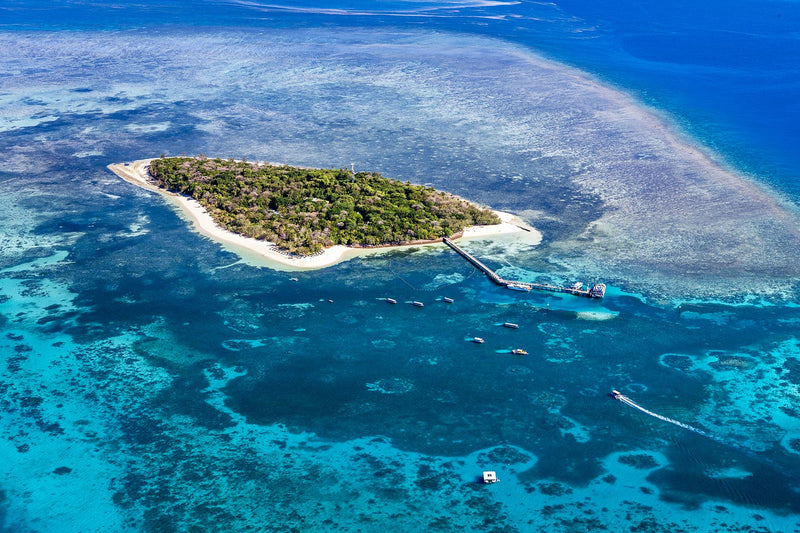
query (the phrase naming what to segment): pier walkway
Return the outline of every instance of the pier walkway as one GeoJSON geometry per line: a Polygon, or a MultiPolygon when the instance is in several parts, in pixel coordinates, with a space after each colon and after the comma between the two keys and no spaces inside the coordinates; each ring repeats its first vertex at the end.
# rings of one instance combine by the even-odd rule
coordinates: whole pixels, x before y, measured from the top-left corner
{"type": "Polygon", "coordinates": [[[591,298],[603,298],[605,294],[606,284],[598,283],[584,289],[582,284],[579,283],[572,287],[567,287],[544,284],[524,282],[520,281],[506,280],[497,275],[494,271],[446,237],[444,237],[443,242],[459,254],[476,268],[484,273],[495,284],[514,290],[522,290],[526,291],[535,290],[564,293],[591,298]]]}

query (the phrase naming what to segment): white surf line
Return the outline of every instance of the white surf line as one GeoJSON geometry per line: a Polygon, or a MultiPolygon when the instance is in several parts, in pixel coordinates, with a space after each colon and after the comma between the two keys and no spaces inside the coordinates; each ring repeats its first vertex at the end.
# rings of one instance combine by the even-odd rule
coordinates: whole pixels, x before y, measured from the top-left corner
{"type": "Polygon", "coordinates": [[[700,435],[717,441],[722,443],[726,443],[721,439],[716,437],[702,430],[679,421],[650,411],[639,405],[626,396],[617,393],[613,396],[618,400],[653,417],[696,433],[700,435]]]}

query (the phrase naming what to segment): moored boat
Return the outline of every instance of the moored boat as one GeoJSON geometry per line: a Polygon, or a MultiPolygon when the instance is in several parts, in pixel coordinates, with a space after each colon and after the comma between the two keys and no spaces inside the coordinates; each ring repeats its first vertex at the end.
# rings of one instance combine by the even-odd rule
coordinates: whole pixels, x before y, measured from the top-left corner
{"type": "Polygon", "coordinates": [[[412,304],[413,306],[420,307],[424,307],[424,304],[421,302],[417,301],[413,301],[412,304]]]}
{"type": "Polygon", "coordinates": [[[398,302],[395,299],[391,298],[385,298],[386,303],[395,304],[398,302]]]}
{"type": "Polygon", "coordinates": [[[525,285],[512,283],[508,283],[507,285],[506,283],[506,288],[512,290],[529,292],[531,289],[529,286],[525,285]]]}
{"type": "Polygon", "coordinates": [[[498,482],[499,480],[497,476],[495,471],[484,471],[483,474],[483,483],[486,484],[490,484],[498,482]]]}
{"type": "Polygon", "coordinates": [[[475,337],[470,341],[477,344],[482,344],[486,341],[482,338],[479,337],[475,337]]]}
{"type": "Polygon", "coordinates": [[[528,352],[522,349],[513,349],[511,353],[519,356],[528,355],[528,352]]]}
{"type": "Polygon", "coordinates": [[[451,298],[447,297],[443,297],[442,300],[443,302],[448,303],[452,303],[455,301],[451,298]]]}
{"type": "Polygon", "coordinates": [[[595,283],[589,290],[589,294],[591,298],[603,298],[605,294],[606,290],[606,285],[602,283],[595,283]]]}
{"type": "Polygon", "coordinates": [[[504,322],[506,323],[503,323],[503,327],[509,328],[512,329],[518,329],[519,327],[519,325],[515,323],[508,322],[504,322]]]}

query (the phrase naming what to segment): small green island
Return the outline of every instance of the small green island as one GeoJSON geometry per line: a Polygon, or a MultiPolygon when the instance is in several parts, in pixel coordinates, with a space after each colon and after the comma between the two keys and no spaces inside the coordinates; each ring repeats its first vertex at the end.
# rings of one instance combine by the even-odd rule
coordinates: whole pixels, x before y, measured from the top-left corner
{"type": "Polygon", "coordinates": [[[219,226],[237,234],[274,243],[284,252],[299,256],[313,255],[337,244],[354,247],[376,247],[424,242],[457,235],[469,226],[501,224],[501,219],[492,211],[475,205],[451,194],[428,187],[386,178],[375,172],[352,172],[346,169],[317,169],[201,157],[164,157],[151,160],[149,164],[150,179],[158,187],[196,199],[219,226]]]}

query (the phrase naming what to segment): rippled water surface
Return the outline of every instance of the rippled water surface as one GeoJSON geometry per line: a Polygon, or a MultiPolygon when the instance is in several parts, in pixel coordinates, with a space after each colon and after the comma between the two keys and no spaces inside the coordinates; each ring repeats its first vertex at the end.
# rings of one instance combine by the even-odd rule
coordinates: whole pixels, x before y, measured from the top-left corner
{"type": "Polygon", "coordinates": [[[235,26],[234,6],[195,4],[231,16],[218,26],[174,24],[97,29],[63,19],[70,30],[14,27],[0,33],[0,346],[1,428],[0,523],[9,531],[184,531],[188,530],[345,531],[483,530],[792,531],[799,528],[800,380],[797,295],[800,222],[791,186],[747,178],[632,97],[501,35],[432,30],[414,19],[450,16],[464,24],[507,17],[511,5],[499,2],[398,2],[350,7],[346,29],[339,15],[310,1],[280,8],[248,3],[270,23],[235,26]],[[603,281],[610,287],[602,302],[556,294],[501,290],[445,246],[421,247],[359,258],[323,270],[289,274],[247,262],[200,235],[162,198],[123,182],[104,167],[109,163],[162,155],[207,155],[381,171],[386,176],[434,186],[521,216],[545,235],[538,247],[511,236],[463,244],[505,278],[563,284],[603,281]],[[483,470],[496,470],[500,484],[479,484],[483,470]],[[643,409],[610,398],[613,388],[643,409]]]}

